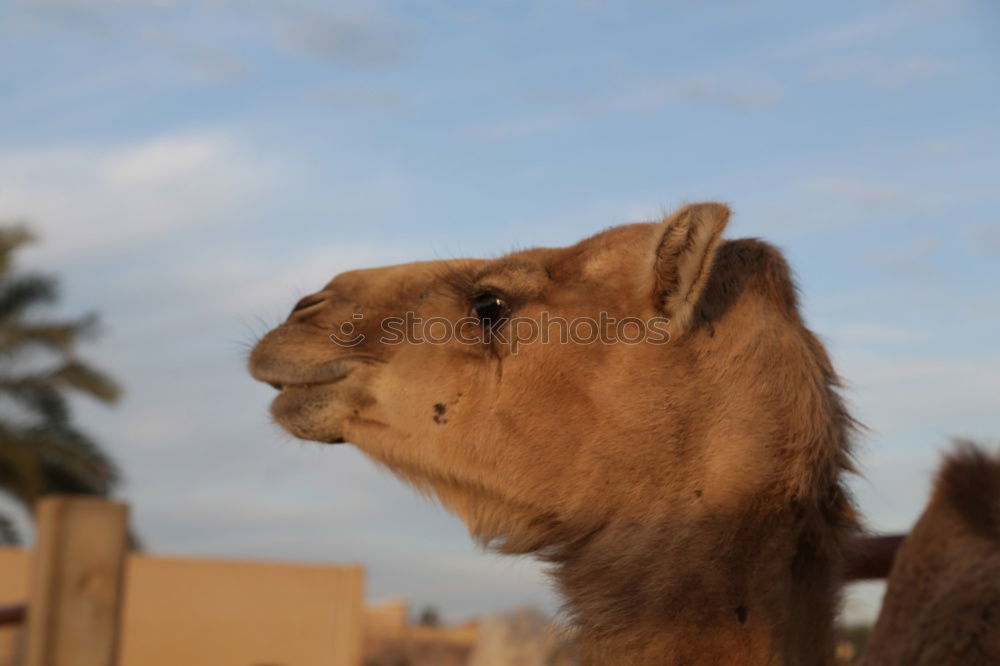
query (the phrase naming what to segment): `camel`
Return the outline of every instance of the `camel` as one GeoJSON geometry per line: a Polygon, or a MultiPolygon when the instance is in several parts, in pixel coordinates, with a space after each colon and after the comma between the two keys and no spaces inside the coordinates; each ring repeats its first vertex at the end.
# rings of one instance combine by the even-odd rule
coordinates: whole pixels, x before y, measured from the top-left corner
{"type": "Polygon", "coordinates": [[[1000,457],[989,456],[969,441],[959,441],[953,453],[946,457],[938,472],[931,501],[895,555],[881,612],[862,660],[863,666],[987,666],[1000,663],[1000,457]]]}
{"type": "Polygon", "coordinates": [[[296,437],[328,443],[348,442],[462,519],[475,539],[500,553],[533,554],[546,562],[564,598],[582,665],[721,664],[833,664],[833,625],[845,564],[859,522],[843,480],[851,468],[853,421],[840,398],[837,376],[822,345],[803,323],[788,266],[777,249],[759,239],[721,240],[731,211],[720,203],[701,203],[685,207],[659,221],[614,227],[569,247],[528,249],[491,260],[461,259],[415,263],[343,273],[296,305],[286,321],[260,339],[248,358],[251,374],[280,390],[270,409],[275,421],[296,437]]]}

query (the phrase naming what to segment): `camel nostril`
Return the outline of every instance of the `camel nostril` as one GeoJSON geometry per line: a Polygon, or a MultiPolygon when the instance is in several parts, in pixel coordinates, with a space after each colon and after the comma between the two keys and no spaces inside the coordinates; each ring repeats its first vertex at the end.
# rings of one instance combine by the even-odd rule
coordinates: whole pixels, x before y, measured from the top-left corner
{"type": "Polygon", "coordinates": [[[321,294],[314,294],[301,298],[294,307],[291,314],[295,313],[315,305],[323,302],[326,298],[321,294]]]}

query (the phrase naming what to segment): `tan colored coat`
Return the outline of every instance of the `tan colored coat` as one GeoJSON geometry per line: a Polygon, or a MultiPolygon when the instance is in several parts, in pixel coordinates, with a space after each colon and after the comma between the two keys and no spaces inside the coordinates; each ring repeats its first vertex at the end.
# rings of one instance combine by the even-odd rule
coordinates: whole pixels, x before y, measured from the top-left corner
{"type": "Polygon", "coordinates": [[[504,553],[534,553],[548,562],[574,619],[583,663],[621,666],[655,664],[832,664],[832,628],[845,540],[854,526],[854,514],[841,482],[848,464],[851,421],[837,393],[837,378],[822,345],[802,324],[788,267],[776,248],[757,240],[719,240],[730,211],[717,203],[686,207],[660,222],[616,227],[567,248],[523,250],[498,259],[427,262],[345,273],[299,304],[288,320],[261,340],[250,357],[251,372],[281,390],[271,409],[276,421],[300,438],[352,444],[463,519],[476,539],[504,553]],[[516,347],[493,336],[543,321],[543,316],[567,320],[638,317],[651,333],[638,344],[527,340],[516,347]],[[457,324],[466,316],[465,341],[393,343],[383,334],[386,320],[407,315],[457,324]],[[659,317],[668,318],[669,343],[656,339],[659,317]],[[351,333],[365,336],[353,346],[341,346],[351,333]]]}

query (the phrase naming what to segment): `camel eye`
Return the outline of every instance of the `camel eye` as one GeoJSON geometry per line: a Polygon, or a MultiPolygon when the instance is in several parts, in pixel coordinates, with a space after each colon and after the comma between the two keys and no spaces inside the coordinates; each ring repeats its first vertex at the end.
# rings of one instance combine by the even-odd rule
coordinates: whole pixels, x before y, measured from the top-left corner
{"type": "Polygon", "coordinates": [[[509,313],[507,305],[503,299],[495,294],[491,293],[484,293],[477,296],[472,300],[471,309],[471,314],[479,319],[483,327],[489,329],[495,328],[500,325],[506,320],[509,313]]]}

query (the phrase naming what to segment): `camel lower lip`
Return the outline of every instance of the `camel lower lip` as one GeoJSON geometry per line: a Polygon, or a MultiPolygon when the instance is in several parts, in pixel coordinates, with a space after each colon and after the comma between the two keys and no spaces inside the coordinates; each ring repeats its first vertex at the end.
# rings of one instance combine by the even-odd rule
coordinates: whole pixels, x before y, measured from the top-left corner
{"type": "Polygon", "coordinates": [[[343,442],[342,421],[346,415],[337,406],[341,403],[339,396],[342,390],[338,385],[339,381],[314,384],[291,384],[284,387],[273,400],[271,406],[271,414],[276,423],[298,438],[331,444],[343,442]]]}

